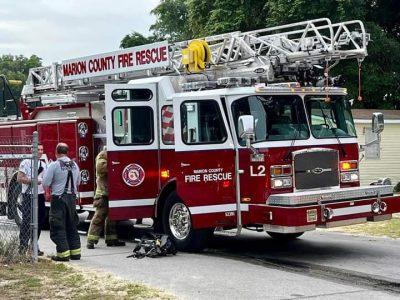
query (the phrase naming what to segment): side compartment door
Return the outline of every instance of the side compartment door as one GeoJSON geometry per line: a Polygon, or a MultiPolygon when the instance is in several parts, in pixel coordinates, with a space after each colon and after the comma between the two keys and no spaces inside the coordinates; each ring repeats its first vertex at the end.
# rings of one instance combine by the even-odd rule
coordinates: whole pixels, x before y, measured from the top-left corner
{"type": "Polygon", "coordinates": [[[157,117],[157,84],[111,84],[105,86],[106,131],[108,168],[109,207],[110,207],[109,217],[116,220],[151,217],[153,216],[155,199],[159,191],[159,147],[157,117]]]}
{"type": "Polygon", "coordinates": [[[193,228],[207,228],[221,226],[236,225],[235,174],[235,153],[229,128],[220,97],[216,96],[203,98],[193,97],[173,98],[174,105],[175,151],[177,174],[177,193],[182,200],[189,209],[191,214],[193,228]]]}

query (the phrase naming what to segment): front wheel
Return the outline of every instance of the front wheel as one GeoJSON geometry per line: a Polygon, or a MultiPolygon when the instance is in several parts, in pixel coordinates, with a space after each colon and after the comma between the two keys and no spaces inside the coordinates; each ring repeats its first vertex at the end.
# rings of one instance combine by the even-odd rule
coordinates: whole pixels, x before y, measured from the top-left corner
{"type": "Polygon", "coordinates": [[[214,231],[211,229],[193,229],[191,215],[188,208],[177,195],[174,191],[167,198],[163,213],[163,222],[164,232],[170,236],[175,245],[178,250],[192,252],[199,251],[205,248],[214,231]]]}
{"type": "Polygon", "coordinates": [[[281,241],[288,241],[293,240],[299,237],[304,234],[304,232],[292,233],[280,233],[267,231],[268,235],[269,235],[274,239],[281,241]]]}

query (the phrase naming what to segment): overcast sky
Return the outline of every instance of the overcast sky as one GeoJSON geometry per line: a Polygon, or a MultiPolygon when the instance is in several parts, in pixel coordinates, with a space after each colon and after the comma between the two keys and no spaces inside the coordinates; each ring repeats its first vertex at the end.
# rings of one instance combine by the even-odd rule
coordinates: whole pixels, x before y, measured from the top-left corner
{"type": "Polygon", "coordinates": [[[120,42],[125,35],[135,31],[139,32],[147,36],[150,25],[154,23],[155,19],[149,12],[158,5],[159,0],[39,0],[0,0],[0,55],[7,54],[30,56],[34,54],[42,58],[43,66],[63,60],[118,50],[120,42]]]}

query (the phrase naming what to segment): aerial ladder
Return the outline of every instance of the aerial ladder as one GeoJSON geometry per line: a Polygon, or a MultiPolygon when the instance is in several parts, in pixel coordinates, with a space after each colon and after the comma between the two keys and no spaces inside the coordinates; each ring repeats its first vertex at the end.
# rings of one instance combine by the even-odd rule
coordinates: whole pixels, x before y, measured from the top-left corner
{"type": "MultiPolygon", "coordinates": [[[[68,94],[75,94],[93,92],[98,93],[100,97],[105,83],[125,83],[132,79],[168,75],[182,77],[183,82],[197,81],[201,80],[211,83],[205,87],[214,86],[223,83],[225,78],[247,78],[254,82],[261,82],[268,83],[294,81],[299,82],[303,85],[316,85],[321,79],[325,82],[329,70],[341,60],[346,59],[357,59],[359,66],[367,55],[367,47],[370,37],[361,21],[357,20],[333,24],[327,17],[313,20],[245,32],[238,31],[174,43],[168,45],[168,66],[128,72],[117,70],[115,74],[104,76],[91,76],[82,79],[68,80],[63,77],[62,63],[54,63],[49,66],[35,68],[31,69],[22,93],[25,102],[41,101],[49,97],[43,104],[51,104],[51,99],[68,94]]],[[[72,102],[80,100],[72,98],[72,102]]]]}

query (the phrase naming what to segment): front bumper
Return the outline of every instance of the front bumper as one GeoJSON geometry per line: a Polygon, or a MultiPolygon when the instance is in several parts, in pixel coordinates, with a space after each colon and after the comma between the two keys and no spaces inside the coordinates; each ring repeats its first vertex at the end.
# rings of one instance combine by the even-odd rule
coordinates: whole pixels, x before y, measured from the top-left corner
{"type": "Polygon", "coordinates": [[[393,186],[367,186],[361,187],[323,190],[319,190],[272,195],[268,199],[266,205],[261,205],[257,207],[250,207],[250,211],[258,211],[257,216],[258,221],[263,224],[264,230],[283,233],[292,233],[313,230],[318,227],[328,228],[363,223],[369,221],[380,221],[390,219],[393,213],[400,213],[400,196],[393,196],[393,186]]]}
{"type": "Polygon", "coordinates": [[[272,195],[268,198],[266,204],[274,206],[296,206],[314,204],[329,203],[341,201],[352,200],[352,201],[357,200],[374,197],[381,197],[393,195],[393,186],[389,185],[377,185],[375,186],[369,186],[345,188],[334,188],[319,190],[304,191],[289,193],[272,195]]]}

